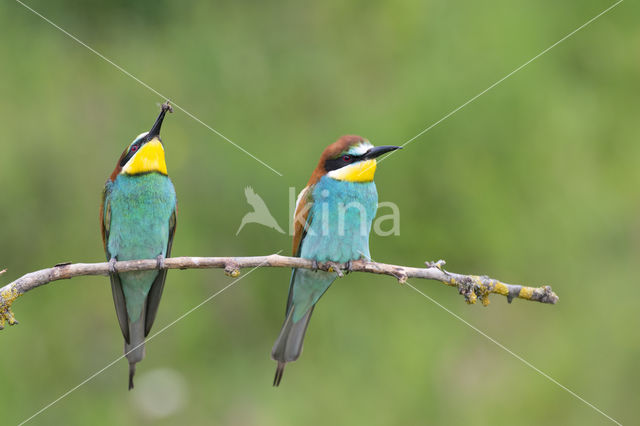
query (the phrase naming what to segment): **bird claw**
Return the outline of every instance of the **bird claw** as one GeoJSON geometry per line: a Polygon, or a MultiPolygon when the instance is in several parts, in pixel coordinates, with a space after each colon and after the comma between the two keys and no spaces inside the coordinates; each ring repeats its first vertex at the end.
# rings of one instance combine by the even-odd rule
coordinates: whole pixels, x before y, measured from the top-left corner
{"type": "Polygon", "coordinates": [[[319,266],[318,261],[314,259],[313,261],[312,259],[312,270],[313,272],[317,272],[319,270],[319,266]]]}
{"type": "Polygon", "coordinates": [[[353,271],[353,269],[352,260],[348,260],[346,263],[346,267],[345,272],[347,274],[353,271]]]}
{"type": "Polygon", "coordinates": [[[108,264],[109,270],[109,274],[113,275],[117,273],[116,267],[115,266],[117,262],[117,258],[113,257],[109,260],[108,264]]]}

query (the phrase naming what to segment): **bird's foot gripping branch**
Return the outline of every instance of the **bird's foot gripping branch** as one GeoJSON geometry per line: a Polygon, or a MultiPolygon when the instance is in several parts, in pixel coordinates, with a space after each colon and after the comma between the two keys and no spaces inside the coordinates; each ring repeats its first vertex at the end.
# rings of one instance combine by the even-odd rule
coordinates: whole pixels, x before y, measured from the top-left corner
{"type": "MultiPolygon", "coordinates": [[[[456,288],[469,304],[473,304],[479,299],[484,306],[489,305],[489,295],[493,293],[505,296],[509,302],[517,298],[551,304],[557,303],[558,297],[549,286],[536,287],[508,284],[486,276],[466,275],[446,271],[443,267],[445,262],[441,260],[437,262],[426,262],[426,268],[418,268],[360,260],[356,260],[345,264],[337,264],[333,262],[318,263],[304,258],[290,257],[274,254],[266,256],[242,257],[177,257],[164,259],[163,269],[203,269],[222,268],[227,276],[238,277],[241,269],[248,268],[280,267],[339,272],[360,272],[387,275],[394,277],[402,284],[410,278],[434,280],[456,288]]],[[[157,259],[116,262],[113,266],[108,263],[78,264],[65,263],[49,268],[29,273],[0,288],[0,330],[7,323],[14,326],[17,322],[11,310],[12,303],[21,295],[33,289],[51,282],[78,276],[99,275],[108,276],[111,266],[120,272],[151,270],[158,269],[159,263],[157,259]]],[[[6,271],[0,271],[1,275],[6,271]]]]}

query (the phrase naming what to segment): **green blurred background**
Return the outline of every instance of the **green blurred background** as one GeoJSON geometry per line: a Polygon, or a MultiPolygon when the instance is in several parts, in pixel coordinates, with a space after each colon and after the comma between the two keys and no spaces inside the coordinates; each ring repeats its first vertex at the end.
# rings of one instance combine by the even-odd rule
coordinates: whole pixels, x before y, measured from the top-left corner
{"type": "MultiPolygon", "coordinates": [[[[257,255],[290,250],[290,237],[254,223],[235,235],[243,215],[251,210],[242,191],[250,185],[262,196],[283,228],[288,225],[289,187],[303,188],[323,148],[343,133],[358,133],[378,144],[401,144],[613,3],[609,1],[433,1],[217,2],[30,0],[28,4],[282,173],[278,176],[179,111],[167,118],[163,131],[169,170],[177,191],[180,208],[173,255],[257,255]]],[[[451,271],[491,275],[509,282],[552,285],[561,298],[556,306],[493,297],[490,307],[467,306],[455,290],[430,281],[412,281],[415,286],[622,423],[637,422],[640,413],[638,303],[640,240],[639,142],[640,36],[638,5],[628,0],[424,135],[379,166],[376,178],[381,201],[393,201],[401,210],[401,235],[371,238],[371,252],[377,261],[418,266],[427,260],[446,259],[451,271]]],[[[475,425],[599,425],[610,421],[417,293],[389,278],[358,273],[336,283],[316,309],[301,359],[288,367],[281,388],[271,388],[275,364],[268,355],[282,321],[290,271],[282,269],[259,269],[147,344],[147,359],[139,365],[135,392],[126,392],[127,362],[122,360],[34,419],[31,424],[390,425],[394,424],[475,425]]],[[[9,268],[1,283],[62,261],[93,262],[104,260],[97,219],[101,188],[125,146],[154,122],[161,99],[15,2],[0,3],[0,242],[0,268],[9,268]]],[[[107,277],[81,277],[36,289],[13,304],[20,325],[0,332],[0,423],[19,423],[123,353],[107,277]]],[[[154,331],[159,330],[231,281],[220,270],[170,271],[154,331]]]]}

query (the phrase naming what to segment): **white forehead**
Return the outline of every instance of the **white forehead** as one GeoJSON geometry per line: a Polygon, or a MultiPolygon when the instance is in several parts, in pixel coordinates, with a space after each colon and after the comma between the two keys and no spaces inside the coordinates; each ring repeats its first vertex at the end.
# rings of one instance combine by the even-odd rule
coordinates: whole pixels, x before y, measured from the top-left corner
{"type": "Polygon", "coordinates": [[[364,154],[374,146],[368,141],[364,141],[356,145],[351,146],[348,152],[353,155],[359,156],[364,154]]]}
{"type": "Polygon", "coordinates": [[[132,141],[131,145],[140,139],[148,134],[150,132],[144,132],[140,134],[132,141]]]}

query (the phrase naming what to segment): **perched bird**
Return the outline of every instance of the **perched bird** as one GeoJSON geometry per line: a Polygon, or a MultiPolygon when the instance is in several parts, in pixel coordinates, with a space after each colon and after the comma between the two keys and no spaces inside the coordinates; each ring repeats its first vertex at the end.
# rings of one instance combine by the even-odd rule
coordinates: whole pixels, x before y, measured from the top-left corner
{"type": "Polygon", "coordinates": [[[125,340],[124,351],[129,363],[129,389],[132,389],[136,363],[141,361],[145,355],[144,341],[153,324],[162,294],[167,272],[163,267],[164,258],[170,256],[176,223],[176,196],[173,184],[167,174],[164,149],[159,135],[162,123],[167,111],[173,112],[168,102],[163,104],[161,112],[150,131],[141,134],[125,149],[105,186],[100,214],[103,241],[107,259],[110,264],[110,280],[118,321],[125,340]],[[124,272],[120,273],[115,270],[115,262],[118,261],[157,258],[159,270],[124,272]]]}
{"type": "MultiPolygon", "coordinates": [[[[347,135],[327,147],[322,154],[320,160],[307,185],[298,196],[294,218],[293,255],[319,262],[345,263],[362,258],[370,258],[369,245],[369,232],[377,210],[378,194],[373,180],[376,167],[376,157],[401,147],[395,146],[383,146],[375,147],[368,141],[359,136],[347,135]]],[[[286,363],[296,360],[301,353],[305,332],[316,303],[337,277],[337,273],[317,270],[293,269],[291,277],[284,324],[272,350],[272,358],[278,363],[273,384],[279,386],[286,363]]]]}
{"type": "Polygon", "coordinates": [[[245,187],[245,195],[248,203],[253,207],[254,211],[248,213],[242,218],[240,226],[236,233],[237,236],[247,223],[257,223],[276,230],[281,233],[285,233],[284,232],[270,212],[263,199],[257,194],[254,191],[252,187],[245,187]]]}

